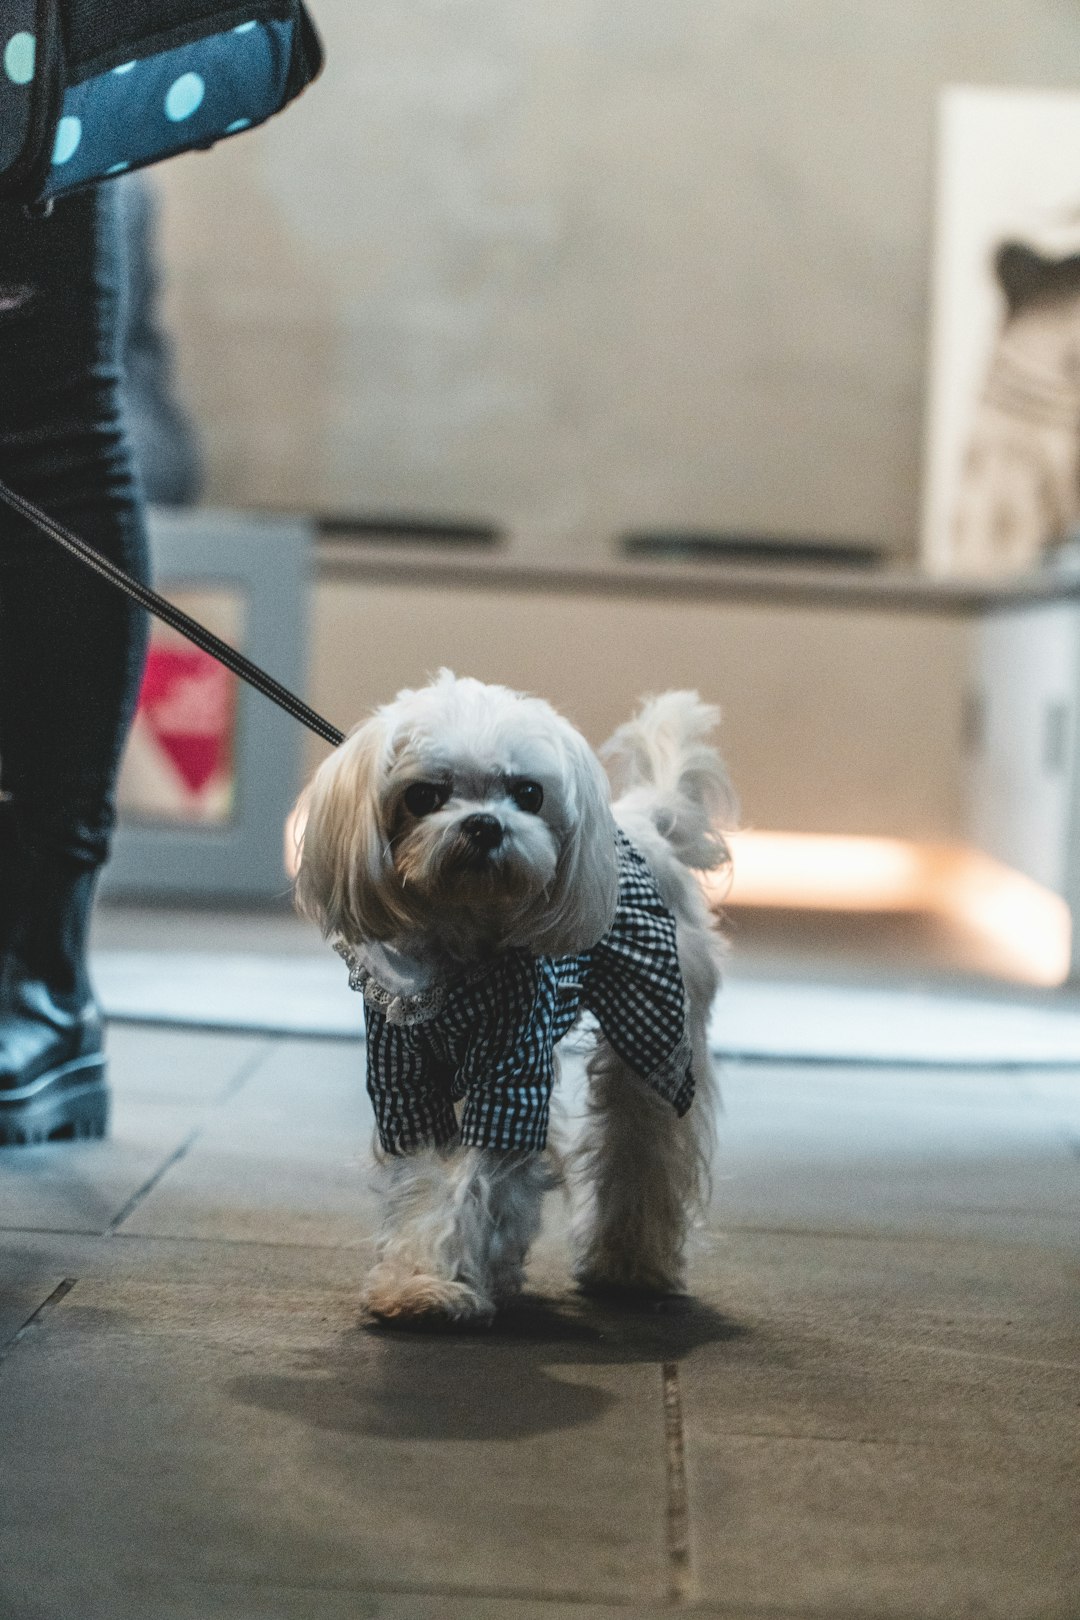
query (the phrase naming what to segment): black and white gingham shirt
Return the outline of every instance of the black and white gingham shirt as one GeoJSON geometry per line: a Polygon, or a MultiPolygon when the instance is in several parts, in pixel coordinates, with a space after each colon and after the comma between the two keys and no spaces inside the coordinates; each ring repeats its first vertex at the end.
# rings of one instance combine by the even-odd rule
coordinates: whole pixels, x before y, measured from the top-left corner
{"type": "Polygon", "coordinates": [[[345,944],[335,946],[350,966],[350,986],[364,994],[367,1035],[367,1077],[382,1147],[392,1155],[457,1139],[465,1144],[505,1150],[538,1150],[545,1145],[554,1073],[554,1048],[584,1010],[593,1014],[614,1051],[683,1116],[693,1100],[685,990],[675,948],[675,919],[662,900],[649,866],[622,832],[617,830],[620,880],[615,922],[597,946],[579,956],[538,958],[518,948],[467,971],[457,980],[403,998],[376,981],[369,967],[345,944]],[[454,1104],[464,1102],[459,1127],[454,1104]]]}

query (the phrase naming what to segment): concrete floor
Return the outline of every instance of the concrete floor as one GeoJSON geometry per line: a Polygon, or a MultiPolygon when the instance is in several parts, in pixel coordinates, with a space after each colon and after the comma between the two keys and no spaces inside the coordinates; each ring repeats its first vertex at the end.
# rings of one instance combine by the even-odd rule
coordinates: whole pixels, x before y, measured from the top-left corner
{"type": "Polygon", "coordinates": [[[1077,1620],[1080,1598],[1080,1076],[1059,1073],[920,1073],[750,1066],[728,1068],[713,1224],[694,1257],[695,1303],[683,1312],[621,1313],[582,1302],[566,1283],[566,1212],[554,1198],[526,1301],[489,1335],[432,1338],[379,1333],[359,1321],[356,1297],[376,1214],[364,1153],[370,1130],[358,1046],[348,1044],[115,1026],[110,1035],[116,1113],[111,1141],[0,1152],[0,1617],[15,1620],[633,1620],[681,1612],[743,1620],[1077,1620]]]}

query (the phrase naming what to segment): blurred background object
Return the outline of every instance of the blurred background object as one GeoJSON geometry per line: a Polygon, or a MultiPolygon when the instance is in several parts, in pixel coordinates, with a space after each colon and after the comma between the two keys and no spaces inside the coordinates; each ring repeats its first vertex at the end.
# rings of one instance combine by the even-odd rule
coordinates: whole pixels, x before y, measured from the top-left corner
{"type": "Polygon", "coordinates": [[[1080,512],[1080,222],[1073,222],[1074,245],[1050,251],[1031,246],[1039,232],[1004,240],[995,256],[995,269],[1007,306],[993,350],[962,469],[954,526],[953,551],[956,569],[974,573],[1009,573],[1033,566],[1066,541],[1080,512]]]}
{"type": "Polygon", "coordinates": [[[161,287],[158,235],[158,201],[153,177],[140,173],[119,177],[127,253],[128,279],[123,335],[124,399],[133,452],[148,501],[169,507],[193,504],[200,496],[204,480],[202,449],[194,419],[177,394],[172,341],[165,328],[160,307],[161,287]]]}
{"type": "MultiPolygon", "coordinates": [[[[164,321],[175,344],[176,378],[155,346],[165,399],[191,402],[213,512],[297,514],[312,534],[310,702],[340,726],[441,664],[546,694],[599,743],[647,690],[693,685],[725,708],[724,739],[752,833],[788,842],[743,846],[809,869],[764,904],[738,878],[728,906],[743,919],[743,947],[799,937],[808,958],[837,949],[836,918],[847,919],[865,955],[876,916],[882,957],[1048,984],[1071,971],[1068,915],[1080,878],[1075,820],[1080,617],[1066,572],[1032,574],[1043,540],[1025,537],[996,579],[963,577],[954,543],[959,473],[1001,321],[1044,306],[993,274],[994,251],[1071,198],[1080,17],[1046,0],[920,2],[895,15],[863,0],[800,8],[599,0],[545,7],[320,2],[329,61],[318,91],[259,133],[158,171],[164,321]],[[865,862],[879,848],[900,849],[910,885],[883,900],[865,862]],[[994,920],[1030,903],[1009,942],[994,920]]],[[[157,414],[181,472],[171,486],[185,499],[198,475],[189,426],[172,404],[157,414]]],[[[296,783],[320,758],[320,744],[302,736],[296,783]]]]}
{"type": "MultiPolygon", "coordinates": [[[[198,648],[155,619],[139,702],[118,785],[119,819],[112,858],[103,875],[102,895],[140,902],[288,906],[289,884],[282,862],[281,828],[301,785],[304,737],[301,725],[198,648]]],[[[308,682],[308,631],[312,526],[299,517],[202,509],[177,511],[161,507],[151,511],[149,536],[153,574],[161,593],[296,692],[308,682]]]]}
{"type": "Polygon", "coordinates": [[[1080,92],[953,86],[941,101],[922,555],[937,574],[1001,577],[1037,567],[1065,542],[1080,509],[1080,182],[1074,156],[1080,136],[1080,92]]]}
{"type": "Polygon", "coordinates": [[[161,168],[164,248],[182,383],[207,437],[208,499],[227,506],[267,505],[336,516],[394,514],[495,522],[516,553],[606,560],[625,531],[703,531],[872,544],[897,563],[917,560],[939,95],[954,83],[1075,90],[1080,15],[1052,0],[917,0],[901,9],[855,0],[786,7],[762,0],[718,7],[709,0],[557,0],[550,5],[320,0],[328,64],[316,90],[262,132],[161,168]]]}

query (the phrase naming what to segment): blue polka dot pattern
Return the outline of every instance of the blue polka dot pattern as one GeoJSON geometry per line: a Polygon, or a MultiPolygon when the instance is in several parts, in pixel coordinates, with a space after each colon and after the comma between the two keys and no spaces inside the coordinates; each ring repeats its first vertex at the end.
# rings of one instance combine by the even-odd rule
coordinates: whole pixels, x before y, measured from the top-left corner
{"type": "Polygon", "coordinates": [[[21,86],[29,84],[33,77],[36,52],[36,37],[28,31],[22,30],[13,34],[5,46],[3,58],[6,76],[13,84],[21,86]]]}
{"type": "Polygon", "coordinates": [[[78,149],[82,139],[82,124],[78,117],[68,115],[61,118],[58,125],[52,159],[53,165],[62,165],[68,163],[78,149]]]}
{"type": "Polygon", "coordinates": [[[60,130],[69,130],[63,144],[59,138],[45,195],[56,195],[123,168],[136,168],[198,145],[207,145],[263,121],[277,111],[284,100],[293,45],[293,22],[274,19],[240,26],[106,72],[68,88],[64,98],[60,130]],[[80,137],[71,143],[71,132],[78,126],[80,137]]]}
{"type": "Polygon", "coordinates": [[[0,173],[20,156],[30,131],[31,95],[37,58],[37,0],[2,0],[0,24],[0,173]]]}
{"type": "Polygon", "coordinates": [[[165,97],[164,108],[166,116],[173,122],[180,122],[192,116],[200,106],[205,96],[205,81],[195,72],[187,72],[179,77],[170,87],[165,97]]]}

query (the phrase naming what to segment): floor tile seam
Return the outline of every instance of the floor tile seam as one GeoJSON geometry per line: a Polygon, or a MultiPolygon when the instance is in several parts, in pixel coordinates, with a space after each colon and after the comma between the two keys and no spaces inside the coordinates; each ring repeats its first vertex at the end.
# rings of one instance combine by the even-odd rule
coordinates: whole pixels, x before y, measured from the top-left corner
{"type": "Polygon", "coordinates": [[[172,1168],[183,1160],[205,1130],[205,1121],[194,1127],[180,1143],[156,1168],[153,1172],[131,1195],[105,1226],[100,1235],[113,1236],[121,1226],[156,1188],[172,1168]]]}
{"type": "Polygon", "coordinates": [[[22,1324],[0,1348],[0,1369],[19,1344],[40,1325],[45,1317],[76,1285],[78,1278],[64,1278],[53,1289],[47,1297],[40,1302],[22,1324]]]}
{"type": "MultiPolygon", "coordinates": [[[[571,1588],[553,1589],[510,1585],[443,1582],[423,1582],[358,1579],[354,1582],[291,1582],[287,1580],[245,1580],[208,1577],[186,1577],[183,1584],[202,1590],[214,1591],[316,1593],[326,1595],[370,1594],[375,1595],[549,1604],[557,1610],[569,1605],[603,1608],[620,1612],[658,1605],[656,1596],[601,1594],[571,1588]]],[[[128,1575],[151,1573],[128,1569],[128,1575]]],[[[659,1607],[668,1608],[661,1600],[659,1607]]]]}
{"type": "Polygon", "coordinates": [[[210,1109],[220,1106],[231,1100],[244,1089],[257,1072],[269,1061],[271,1057],[283,1043],[281,1038],[264,1035],[255,1048],[239,1065],[236,1071],[221,1087],[210,1101],[210,1109]]]}
{"type": "Polygon", "coordinates": [[[170,1591],[185,1587],[203,1591],[309,1593],[330,1596],[364,1595],[526,1603],[550,1607],[556,1613],[570,1606],[586,1608],[595,1612],[649,1617],[663,1615],[699,1617],[703,1620],[881,1620],[879,1613],[870,1611],[764,1606],[743,1602],[732,1605],[714,1599],[699,1598],[677,1603],[657,1597],[598,1595],[570,1590],[555,1591],[539,1589],[436,1582],[428,1583],[359,1580],[355,1582],[325,1583],[187,1577],[160,1589],[170,1591]]]}
{"type": "MultiPolygon", "coordinates": [[[[939,1343],[922,1344],[894,1338],[884,1333],[878,1336],[864,1337],[837,1336],[824,1343],[827,1359],[804,1360],[797,1370],[799,1376],[819,1378],[838,1365],[838,1357],[847,1362],[860,1351],[880,1352],[884,1346],[894,1361],[904,1355],[955,1359],[1035,1371],[1063,1373],[1073,1377],[1080,1375],[1080,1363],[1014,1355],[1007,1352],[971,1349],[939,1343]]],[[[847,1367],[847,1375],[866,1379],[889,1374],[893,1367],[881,1368],[880,1359],[876,1365],[859,1364],[847,1367]]],[[[693,1373],[695,1359],[692,1354],[683,1358],[693,1373]]],[[[767,1372],[768,1368],[751,1364],[752,1372],[767,1372]]],[[[741,1369],[746,1370],[746,1363],[739,1363],[741,1369]]]]}
{"type": "MultiPolygon", "coordinates": [[[[975,1235],[970,1232],[873,1231],[860,1227],[807,1227],[728,1222],[711,1228],[714,1237],[721,1240],[734,1235],[747,1236],[778,1237],[816,1242],[857,1242],[869,1244],[887,1244],[907,1248],[975,1248],[998,1251],[1004,1248],[1028,1252],[1033,1246],[1043,1253],[1059,1253],[1064,1257],[1076,1258],[1076,1245],[1062,1241],[1041,1239],[1037,1244],[1017,1238],[995,1238],[993,1233],[975,1235]]],[[[983,1213],[994,1215],[992,1210],[983,1213]]]]}
{"type": "Polygon", "coordinates": [[[130,1197],[104,1228],[104,1235],[114,1235],[168,1175],[186,1156],[208,1128],[216,1111],[240,1092],[263,1064],[267,1062],[278,1043],[273,1040],[266,1040],[242,1062],[237,1071],[203,1110],[202,1116],[187,1136],[130,1197]]]}
{"type": "MultiPolygon", "coordinates": [[[[832,1350],[845,1354],[851,1350],[880,1350],[886,1344],[890,1354],[903,1353],[951,1357],[967,1360],[1004,1363],[1014,1366],[1080,1375],[1080,1363],[1020,1355],[988,1349],[974,1349],[961,1345],[952,1345],[942,1342],[921,1342],[892,1336],[886,1331],[874,1335],[855,1334],[839,1331],[831,1342],[832,1350]]],[[[998,1325],[990,1321],[990,1327],[998,1325]]]]}
{"type": "MultiPolygon", "coordinates": [[[[969,1219],[973,1217],[994,1220],[1019,1218],[1028,1221],[1049,1220],[1054,1221],[1076,1216],[1076,1204],[1063,1201],[1060,1205],[1049,1203],[1039,1205],[1010,1203],[997,1203],[992,1206],[975,1204],[953,1204],[948,1206],[949,1216],[969,1219]]],[[[1078,1175],[1076,1194],[1080,1195],[1080,1164],[1077,1168],[1078,1175]]]]}
{"type": "Polygon", "coordinates": [[[287,1250],[310,1251],[317,1254],[358,1253],[375,1242],[375,1234],[356,1243],[334,1244],[279,1240],[193,1236],[189,1234],[157,1233],[118,1230],[110,1232],[97,1228],[51,1228],[13,1225],[9,1227],[0,1222],[0,1233],[37,1237],[59,1236],[101,1240],[108,1239],[110,1246],[126,1243],[188,1244],[200,1248],[287,1250]]]}
{"type": "Polygon", "coordinates": [[[0,1233],[40,1237],[51,1237],[58,1236],[99,1239],[104,1235],[100,1227],[90,1228],[73,1228],[63,1227],[59,1228],[30,1226],[17,1224],[9,1225],[0,1220],[0,1233]]]}
{"type": "MultiPolygon", "coordinates": [[[[742,1050],[719,1043],[711,1048],[712,1057],[721,1066],[736,1066],[739,1074],[769,1069],[781,1083],[792,1072],[801,1078],[807,1071],[833,1074],[842,1081],[861,1069],[886,1074],[901,1080],[910,1076],[920,1080],[935,1075],[960,1080],[974,1076],[984,1076],[995,1081],[1020,1082],[1029,1077],[1043,1075],[1054,1078],[1074,1073],[1078,1062],[1075,1054],[1055,1057],[1039,1056],[996,1059],[979,1057],[897,1056],[876,1057],[868,1054],[777,1052],[742,1050]]],[[[1017,1101],[1035,1100],[1018,1089],[1013,1094],[1017,1101]]]]}
{"type": "Polygon", "coordinates": [[[665,1545],[668,1580],[667,1599],[672,1607],[682,1608],[696,1595],[692,1539],[692,1522],[686,1452],[686,1434],[679,1361],[669,1360],[659,1364],[665,1447],[665,1545]]]}
{"type": "Polygon", "coordinates": [[[376,1240],[375,1232],[357,1242],[336,1244],[294,1240],[271,1240],[260,1238],[208,1237],[182,1233],[161,1233],[117,1230],[109,1233],[92,1232],[85,1235],[108,1236],[115,1241],[181,1244],[186,1243],[203,1247],[217,1247],[223,1249],[260,1249],[294,1251],[309,1251],[322,1254],[358,1253],[374,1244],[376,1240]]]}
{"type": "MultiPolygon", "coordinates": [[[[968,1360],[1001,1363],[1022,1368],[1064,1372],[1080,1376],[1080,1363],[1054,1361],[1042,1358],[1017,1355],[999,1351],[969,1349],[965,1347],[944,1344],[922,1345],[903,1341],[890,1347],[895,1349],[947,1356],[968,1360]]],[[[880,1341],[861,1341],[867,1343],[880,1341]]]]}
{"type": "MultiPolygon", "coordinates": [[[[709,1441],[770,1441],[799,1444],[848,1445],[875,1447],[886,1450],[955,1453],[958,1444],[971,1438],[971,1432],[953,1433],[946,1439],[915,1439],[897,1436],[822,1434],[812,1432],[760,1430],[718,1426],[710,1429],[709,1441]]],[[[976,1430],[976,1439],[991,1434],[990,1430],[976,1430]]]]}
{"type": "Polygon", "coordinates": [[[299,1030],[268,1026],[264,1023],[222,1023],[176,1016],[154,1018],[144,1015],[129,1015],[113,1012],[105,1020],[106,1025],[155,1031],[180,1031],[197,1035],[223,1035],[265,1040],[364,1045],[363,1031],[339,1031],[307,1029],[299,1030]]]}

